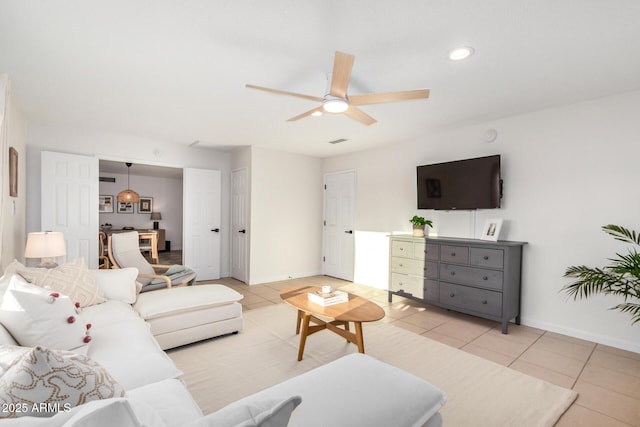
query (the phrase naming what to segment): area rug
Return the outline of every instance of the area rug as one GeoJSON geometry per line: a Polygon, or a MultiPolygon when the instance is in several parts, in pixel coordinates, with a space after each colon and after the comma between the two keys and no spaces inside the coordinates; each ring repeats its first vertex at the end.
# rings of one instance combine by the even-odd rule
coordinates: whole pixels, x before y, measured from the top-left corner
{"type": "MultiPolygon", "coordinates": [[[[364,324],[365,351],[368,355],[403,369],[436,385],[447,393],[449,399],[441,411],[445,426],[553,426],[577,397],[577,393],[521,373],[395,326],[379,322],[374,324],[364,324]]],[[[245,325],[242,333],[210,340],[169,351],[169,355],[184,373],[183,379],[197,402],[206,414],[217,410],[231,402],[358,350],[355,345],[328,331],[322,331],[308,337],[303,360],[296,361],[299,336],[295,334],[296,311],[284,303],[244,312],[245,325]]]]}

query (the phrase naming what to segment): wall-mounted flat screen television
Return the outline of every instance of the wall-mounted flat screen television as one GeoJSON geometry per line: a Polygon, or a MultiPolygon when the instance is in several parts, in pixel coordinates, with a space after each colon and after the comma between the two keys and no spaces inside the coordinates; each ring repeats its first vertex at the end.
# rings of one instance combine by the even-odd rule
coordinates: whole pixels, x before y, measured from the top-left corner
{"type": "Polygon", "coordinates": [[[418,166],[417,171],[417,209],[455,210],[491,209],[500,207],[502,182],[500,172],[500,154],[484,157],[418,166]]]}

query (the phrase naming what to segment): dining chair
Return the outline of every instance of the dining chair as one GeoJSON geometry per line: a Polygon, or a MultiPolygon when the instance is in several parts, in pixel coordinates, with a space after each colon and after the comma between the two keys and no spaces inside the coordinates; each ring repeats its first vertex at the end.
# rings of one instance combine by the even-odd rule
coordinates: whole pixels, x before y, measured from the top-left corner
{"type": "Polygon", "coordinates": [[[109,260],[106,248],[107,236],[105,232],[101,231],[99,233],[98,245],[99,243],[98,254],[98,263],[99,269],[110,269],[110,260],[109,260]]]}

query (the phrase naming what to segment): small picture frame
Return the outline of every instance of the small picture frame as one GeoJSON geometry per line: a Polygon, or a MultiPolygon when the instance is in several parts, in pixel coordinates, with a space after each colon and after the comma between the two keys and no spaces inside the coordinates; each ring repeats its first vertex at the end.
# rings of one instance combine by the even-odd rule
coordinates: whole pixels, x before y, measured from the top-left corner
{"type": "Polygon", "coordinates": [[[130,214],[134,213],[134,204],[131,202],[118,202],[118,206],[117,213],[122,214],[130,214]]]}
{"type": "Polygon", "coordinates": [[[113,213],[114,211],[114,199],[112,195],[100,195],[99,198],[99,213],[113,213]]]}
{"type": "Polygon", "coordinates": [[[138,206],[138,213],[152,213],[153,203],[153,198],[151,197],[140,197],[139,203],[138,206]]]}
{"type": "Polygon", "coordinates": [[[486,219],[484,227],[482,234],[480,238],[481,240],[494,241],[498,241],[503,222],[503,219],[486,219]]]}
{"type": "Polygon", "coordinates": [[[13,147],[9,147],[9,197],[18,197],[18,154],[17,150],[13,147]]]}

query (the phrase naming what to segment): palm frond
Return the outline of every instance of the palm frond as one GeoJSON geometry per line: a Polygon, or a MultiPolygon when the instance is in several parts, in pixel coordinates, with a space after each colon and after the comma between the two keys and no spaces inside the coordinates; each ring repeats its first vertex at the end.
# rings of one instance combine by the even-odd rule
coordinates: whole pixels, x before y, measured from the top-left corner
{"type": "Polygon", "coordinates": [[[612,309],[617,309],[624,313],[631,313],[633,321],[632,324],[640,322],[640,304],[630,303],[624,303],[611,308],[612,309]]]}
{"type": "Polygon", "coordinates": [[[624,227],[616,225],[611,224],[601,227],[607,234],[614,236],[613,237],[617,240],[638,245],[640,245],[640,235],[634,231],[629,230],[624,227]]]}
{"type": "MultiPolygon", "coordinates": [[[[562,292],[576,300],[580,298],[587,298],[596,294],[622,296],[625,302],[612,308],[617,309],[624,313],[629,313],[632,317],[632,325],[640,321],[640,304],[636,302],[629,302],[629,299],[640,301],[640,255],[635,249],[631,249],[627,255],[616,253],[616,258],[609,258],[610,264],[601,268],[591,268],[583,265],[567,267],[564,277],[570,277],[578,280],[562,288],[562,292]]],[[[640,234],[621,226],[610,224],[602,227],[603,231],[612,236],[617,240],[640,246],[640,234]]]]}

